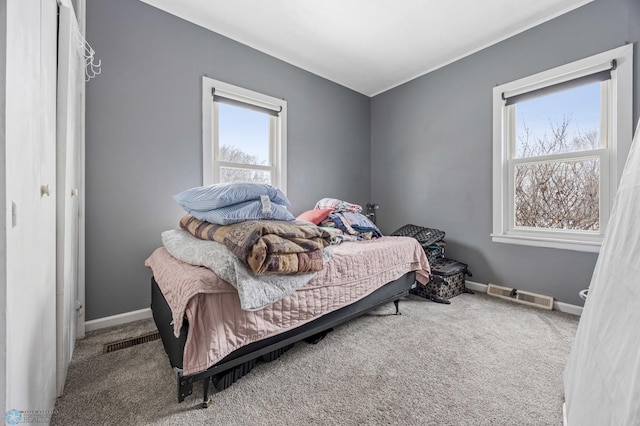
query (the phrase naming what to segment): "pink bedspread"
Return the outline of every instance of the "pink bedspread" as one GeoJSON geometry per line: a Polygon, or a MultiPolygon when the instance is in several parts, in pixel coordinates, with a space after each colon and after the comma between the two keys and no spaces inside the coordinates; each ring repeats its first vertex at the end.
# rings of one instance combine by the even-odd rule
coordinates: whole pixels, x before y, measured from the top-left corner
{"type": "Polygon", "coordinates": [[[270,337],[306,323],[312,320],[363,298],[385,284],[398,278],[410,271],[416,271],[416,279],[422,283],[427,283],[430,271],[427,259],[417,240],[406,237],[384,237],[376,240],[357,242],[346,242],[334,247],[333,259],[307,284],[291,295],[262,310],[250,312],[241,310],[237,292],[232,286],[223,281],[207,268],[189,265],[174,258],[163,248],[156,249],[144,264],[151,268],[155,279],[172,310],[174,332],[177,337],[185,315],[190,325],[183,356],[183,374],[190,374],[205,370],[219,361],[233,351],[247,344],[270,337]]]}

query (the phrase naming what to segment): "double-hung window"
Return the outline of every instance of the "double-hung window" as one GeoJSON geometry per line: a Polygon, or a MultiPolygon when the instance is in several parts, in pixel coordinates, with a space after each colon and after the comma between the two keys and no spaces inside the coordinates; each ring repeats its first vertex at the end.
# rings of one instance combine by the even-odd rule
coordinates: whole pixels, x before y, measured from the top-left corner
{"type": "Polygon", "coordinates": [[[279,188],[286,193],[286,127],[287,105],[286,101],[209,78],[203,77],[202,91],[203,113],[203,185],[218,183],[239,182],[253,182],[270,184],[279,188]]]}
{"type": "Polygon", "coordinates": [[[603,237],[619,179],[631,143],[632,123],[632,46],[624,46],[619,48],[528,77],[495,87],[493,93],[493,140],[494,148],[493,241],[497,242],[550,247],[597,252],[603,237]]]}

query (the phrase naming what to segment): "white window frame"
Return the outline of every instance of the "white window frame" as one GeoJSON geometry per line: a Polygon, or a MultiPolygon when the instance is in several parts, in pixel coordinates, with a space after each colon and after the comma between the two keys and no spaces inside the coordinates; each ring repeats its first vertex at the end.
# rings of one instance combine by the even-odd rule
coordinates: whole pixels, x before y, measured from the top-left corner
{"type": "Polygon", "coordinates": [[[632,93],[633,45],[626,45],[621,47],[498,86],[493,89],[493,231],[491,235],[493,242],[555,248],[598,253],[605,231],[609,215],[632,140],[632,93]],[[610,119],[601,121],[610,124],[601,129],[607,145],[590,151],[551,155],[547,160],[556,161],[563,159],[581,159],[599,156],[601,173],[600,204],[600,231],[557,230],[514,227],[515,207],[513,184],[513,175],[516,165],[544,161],[544,157],[511,159],[512,142],[515,131],[510,123],[514,123],[513,109],[506,106],[502,95],[509,97],[579,78],[609,68],[615,59],[616,66],[600,94],[606,96],[601,114],[607,114],[610,119]]]}
{"type": "Polygon", "coordinates": [[[203,145],[203,185],[210,185],[220,182],[220,167],[230,167],[254,170],[263,170],[271,173],[271,185],[280,189],[286,194],[287,178],[286,168],[287,160],[287,101],[280,99],[203,76],[202,83],[203,145]],[[277,116],[270,116],[270,165],[265,166],[223,162],[216,157],[219,145],[218,118],[218,102],[214,102],[212,89],[216,89],[214,94],[230,99],[263,108],[279,112],[277,116]]]}

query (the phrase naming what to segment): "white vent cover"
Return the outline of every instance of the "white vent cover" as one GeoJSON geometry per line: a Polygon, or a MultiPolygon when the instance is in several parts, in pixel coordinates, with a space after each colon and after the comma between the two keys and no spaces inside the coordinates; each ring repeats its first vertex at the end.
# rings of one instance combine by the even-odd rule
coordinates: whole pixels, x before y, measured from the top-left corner
{"type": "Polygon", "coordinates": [[[511,300],[523,304],[537,307],[549,310],[553,310],[553,297],[548,296],[510,288],[493,284],[488,284],[487,294],[489,295],[508,300],[511,300]]]}

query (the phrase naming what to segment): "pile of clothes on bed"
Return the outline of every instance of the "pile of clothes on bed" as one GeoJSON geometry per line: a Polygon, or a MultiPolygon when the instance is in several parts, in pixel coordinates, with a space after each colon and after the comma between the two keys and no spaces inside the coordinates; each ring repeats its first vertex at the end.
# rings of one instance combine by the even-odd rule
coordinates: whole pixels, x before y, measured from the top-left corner
{"type": "Polygon", "coordinates": [[[287,209],[290,203],[286,196],[278,189],[266,184],[246,183],[228,183],[192,188],[175,195],[174,199],[189,213],[180,220],[180,227],[198,239],[215,241],[224,245],[255,274],[299,274],[321,270],[323,266],[323,258],[321,250],[329,245],[330,238],[327,232],[315,226],[311,226],[307,223],[297,221],[287,209]]]}
{"type": "Polygon", "coordinates": [[[367,240],[382,236],[377,226],[361,213],[363,207],[336,199],[326,198],[319,201],[313,210],[304,213],[296,219],[289,211],[290,202],[280,190],[267,184],[241,182],[195,187],[176,194],[173,198],[187,213],[179,222],[180,228],[162,232],[162,242],[169,254],[179,260],[192,265],[207,267],[238,290],[243,310],[258,310],[290,294],[313,278],[331,258],[333,253],[330,245],[346,241],[367,240]]]}
{"type": "Polygon", "coordinates": [[[317,225],[330,234],[332,244],[338,244],[344,241],[359,241],[382,237],[382,234],[376,225],[366,216],[362,214],[362,206],[333,198],[323,198],[317,202],[313,210],[310,210],[299,215],[297,219],[308,221],[317,225]]]}

